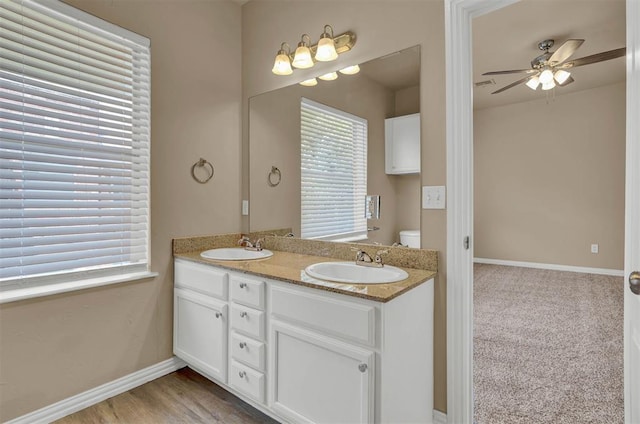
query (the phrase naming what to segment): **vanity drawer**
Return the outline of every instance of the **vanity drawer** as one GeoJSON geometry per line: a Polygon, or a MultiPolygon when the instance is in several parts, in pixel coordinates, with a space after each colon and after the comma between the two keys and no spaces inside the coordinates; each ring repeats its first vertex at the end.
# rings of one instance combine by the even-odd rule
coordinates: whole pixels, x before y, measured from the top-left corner
{"type": "Polygon", "coordinates": [[[263,373],[254,370],[246,366],[235,361],[231,361],[229,369],[229,383],[231,387],[248,396],[261,403],[264,403],[265,393],[265,377],[263,373]]]}
{"type": "Polygon", "coordinates": [[[231,333],[231,351],[233,359],[243,363],[263,372],[265,371],[265,344],[234,332],[231,333]]]}
{"type": "Polygon", "coordinates": [[[375,346],[375,318],[376,312],[375,307],[354,302],[343,301],[334,297],[319,295],[296,289],[272,286],[271,297],[272,315],[277,318],[298,324],[336,336],[371,346],[375,346]]]}
{"type": "Polygon", "coordinates": [[[192,290],[216,297],[222,300],[227,300],[228,296],[228,282],[229,276],[227,272],[221,271],[210,266],[190,262],[177,259],[174,264],[174,282],[176,287],[192,289],[192,290]]]}
{"type": "Polygon", "coordinates": [[[241,333],[261,340],[265,340],[265,313],[255,309],[235,304],[231,304],[231,328],[241,333]]]}
{"type": "Polygon", "coordinates": [[[259,309],[264,311],[265,301],[265,282],[260,280],[248,278],[243,276],[231,275],[230,280],[230,292],[231,300],[238,303],[259,309]]]}

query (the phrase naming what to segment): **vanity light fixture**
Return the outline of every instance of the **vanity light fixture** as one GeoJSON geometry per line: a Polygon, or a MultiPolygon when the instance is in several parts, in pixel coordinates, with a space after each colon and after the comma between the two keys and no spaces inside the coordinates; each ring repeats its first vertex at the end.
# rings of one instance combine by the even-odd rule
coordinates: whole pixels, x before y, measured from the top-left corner
{"type": "Polygon", "coordinates": [[[333,32],[333,28],[329,25],[325,25],[319,42],[315,45],[311,45],[311,41],[308,34],[303,34],[300,42],[293,55],[291,54],[288,43],[282,43],[281,47],[277,54],[272,71],[275,75],[289,75],[293,72],[291,65],[295,68],[302,69],[306,69],[312,67],[315,61],[329,61],[337,59],[338,55],[352,49],[356,41],[356,36],[353,32],[349,31],[334,37],[333,32]]]}
{"type": "Polygon", "coordinates": [[[357,74],[360,70],[359,65],[356,64],[356,65],[349,66],[340,70],[339,72],[346,75],[352,75],[357,74]]]}
{"type": "Polygon", "coordinates": [[[289,45],[285,42],[283,42],[280,49],[277,54],[272,71],[275,75],[289,75],[293,73],[291,66],[290,55],[290,49],[289,45]],[[286,50],[284,49],[286,45],[286,50]]]}
{"type": "Polygon", "coordinates": [[[312,86],[316,86],[318,83],[316,79],[317,78],[310,78],[312,79],[305,80],[299,83],[299,84],[303,86],[307,86],[311,87],[312,86]]]}
{"type": "Polygon", "coordinates": [[[325,74],[318,77],[319,78],[322,80],[326,81],[330,81],[334,80],[338,78],[338,76],[336,72],[331,72],[326,74],[325,74]]]}

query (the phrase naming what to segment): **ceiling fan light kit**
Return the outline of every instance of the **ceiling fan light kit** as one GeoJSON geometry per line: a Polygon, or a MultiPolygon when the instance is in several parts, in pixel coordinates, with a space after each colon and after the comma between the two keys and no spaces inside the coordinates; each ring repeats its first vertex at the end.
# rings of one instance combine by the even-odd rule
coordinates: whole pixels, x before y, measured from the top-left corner
{"type": "Polygon", "coordinates": [[[537,90],[538,86],[542,85],[542,90],[550,90],[557,86],[565,86],[575,81],[567,69],[613,59],[624,56],[627,52],[625,47],[600,53],[569,61],[569,59],[584,42],[584,39],[570,39],[566,41],[552,54],[549,50],[554,44],[554,40],[549,39],[538,42],[538,48],[544,52],[531,61],[531,69],[524,69],[488,72],[481,75],[499,75],[523,73],[533,75],[525,77],[495,91],[491,94],[497,94],[523,83],[533,90],[537,90]]]}

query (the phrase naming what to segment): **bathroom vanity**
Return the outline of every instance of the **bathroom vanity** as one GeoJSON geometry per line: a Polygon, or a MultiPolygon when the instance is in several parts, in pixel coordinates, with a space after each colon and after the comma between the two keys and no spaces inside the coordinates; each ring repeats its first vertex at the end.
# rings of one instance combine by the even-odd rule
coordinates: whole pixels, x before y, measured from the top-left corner
{"type": "Polygon", "coordinates": [[[313,279],[303,271],[307,266],[330,258],[276,251],[269,259],[253,261],[213,261],[201,258],[198,252],[175,254],[174,353],[193,368],[262,411],[282,422],[303,423],[427,423],[432,421],[433,403],[433,271],[408,269],[409,278],[397,283],[371,285],[335,283],[313,279]]]}

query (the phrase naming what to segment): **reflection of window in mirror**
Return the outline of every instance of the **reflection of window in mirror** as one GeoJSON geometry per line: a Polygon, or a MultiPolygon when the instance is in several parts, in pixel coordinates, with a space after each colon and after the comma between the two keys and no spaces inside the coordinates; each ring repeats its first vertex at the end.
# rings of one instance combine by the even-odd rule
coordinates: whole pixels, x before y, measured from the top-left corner
{"type": "Polygon", "coordinates": [[[367,222],[365,216],[365,201],[367,182],[367,120],[334,108],[303,98],[301,102],[301,237],[327,240],[344,241],[360,240],[367,238],[367,222]]]}

